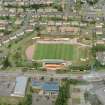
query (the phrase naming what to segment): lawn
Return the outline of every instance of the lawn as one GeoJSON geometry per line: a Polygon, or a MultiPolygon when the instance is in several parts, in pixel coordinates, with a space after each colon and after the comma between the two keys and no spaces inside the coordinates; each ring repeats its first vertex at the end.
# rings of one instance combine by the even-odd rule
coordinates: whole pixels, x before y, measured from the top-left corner
{"type": "Polygon", "coordinates": [[[24,98],[14,97],[4,96],[6,97],[0,96],[0,105],[18,105],[19,102],[23,101],[24,98]]]}
{"type": "MultiPolygon", "coordinates": [[[[15,62],[18,60],[13,58],[14,55],[17,51],[21,53],[21,59],[26,60],[27,60],[25,53],[25,51],[28,45],[29,46],[30,45],[32,41],[31,42],[32,37],[35,37],[36,35],[36,33],[34,32],[29,35],[28,34],[25,36],[26,37],[22,39],[16,43],[11,43],[11,47],[8,49],[10,54],[9,57],[10,63],[11,61],[12,66],[15,66],[15,62]],[[13,52],[14,52],[14,53],[13,54],[13,52]]],[[[24,63],[24,61],[21,61],[21,63],[24,63]]]]}
{"type": "Polygon", "coordinates": [[[77,61],[75,60],[80,60],[80,58],[86,58],[89,56],[89,52],[88,50],[90,49],[86,48],[83,48],[79,46],[75,45],[63,44],[37,44],[35,47],[35,51],[34,56],[33,58],[37,60],[44,59],[57,59],[70,60],[75,61],[73,60],[77,61]]]}

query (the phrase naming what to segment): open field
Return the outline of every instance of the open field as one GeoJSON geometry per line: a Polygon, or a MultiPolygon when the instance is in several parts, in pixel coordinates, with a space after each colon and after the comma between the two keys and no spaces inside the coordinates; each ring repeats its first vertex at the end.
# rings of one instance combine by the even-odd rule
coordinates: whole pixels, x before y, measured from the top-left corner
{"type": "Polygon", "coordinates": [[[5,97],[7,96],[3,97],[4,96],[0,97],[0,105],[16,105],[20,102],[23,101],[23,98],[11,97],[5,97]]]}
{"type": "Polygon", "coordinates": [[[65,44],[43,44],[39,43],[37,44],[36,44],[35,48],[35,52],[33,58],[37,60],[46,59],[61,59],[65,60],[78,61],[82,58],[83,59],[90,58],[90,51],[88,47],[82,47],[77,45],[65,44]]]}

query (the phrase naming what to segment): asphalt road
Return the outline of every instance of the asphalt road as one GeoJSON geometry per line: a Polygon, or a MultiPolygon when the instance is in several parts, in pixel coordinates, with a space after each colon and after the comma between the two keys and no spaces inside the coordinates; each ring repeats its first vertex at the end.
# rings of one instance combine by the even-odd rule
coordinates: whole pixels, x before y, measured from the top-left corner
{"type": "Polygon", "coordinates": [[[85,74],[69,74],[71,73],[67,74],[62,74],[50,73],[36,72],[38,71],[34,72],[26,72],[24,73],[20,71],[13,71],[15,72],[11,71],[6,72],[8,71],[0,71],[0,76],[18,76],[23,75],[29,77],[43,77],[41,76],[45,77],[59,79],[67,78],[70,79],[82,79],[88,81],[100,81],[104,79],[105,77],[105,72],[97,72],[85,74]]]}

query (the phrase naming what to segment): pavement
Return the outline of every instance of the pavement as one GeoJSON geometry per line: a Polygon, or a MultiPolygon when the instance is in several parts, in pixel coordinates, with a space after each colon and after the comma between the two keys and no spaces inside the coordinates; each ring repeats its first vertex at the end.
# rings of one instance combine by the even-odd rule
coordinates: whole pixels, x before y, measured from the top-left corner
{"type": "Polygon", "coordinates": [[[32,105],[54,105],[54,103],[56,99],[56,97],[49,96],[51,97],[42,95],[34,94],[32,96],[32,105]]]}

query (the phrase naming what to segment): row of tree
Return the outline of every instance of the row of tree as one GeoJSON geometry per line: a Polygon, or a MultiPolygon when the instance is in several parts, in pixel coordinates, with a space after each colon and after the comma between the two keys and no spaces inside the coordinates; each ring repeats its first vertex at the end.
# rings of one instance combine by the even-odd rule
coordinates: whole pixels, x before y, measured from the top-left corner
{"type": "Polygon", "coordinates": [[[95,45],[97,46],[93,46],[92,50],[97,51],[95,52],[100,51],[105,51],[105,45],[95,45]]]}
{"type": "Polygon", "coordinates": [[[32,105],[32,94],[28,94],[24,99],[23,101],[18,103],[18,105],[32,105]]]}
{"type": "Polygon", "coordinates": [[[70,96],[70,91],[69,93],[70,88],[70,84],[68,80],[65,80],[64,84],[62,84],[64,85],[60,87],[59,94],[56,100],[55,105],[67,105],[68,101],[68,99],[70,96]]]}
{"type": "Polygon", "coordinates": [[[78,70],[82,71],[86,70],[90,70],[91,66],[89,64],[87,65],[78,65],[70,66],[69,69],[72,70],[78,70]]]}

